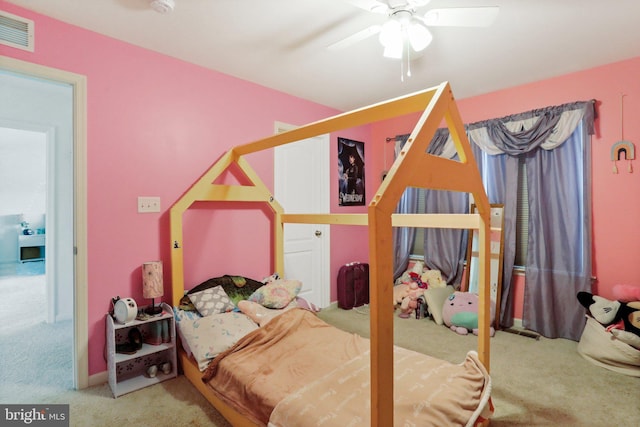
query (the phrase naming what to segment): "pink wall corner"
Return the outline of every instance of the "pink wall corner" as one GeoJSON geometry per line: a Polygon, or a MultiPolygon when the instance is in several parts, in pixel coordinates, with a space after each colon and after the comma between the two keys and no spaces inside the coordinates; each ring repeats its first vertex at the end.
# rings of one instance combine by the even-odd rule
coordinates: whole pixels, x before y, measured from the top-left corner
{"type": "MultiPolygon", "coordinates": [[[[0,0],[0,9],[35,21],[37,29],[35,53],[0,46],[1,55],[87,76],[87,158],[89,375],[104,371],[105,317],[113,296],[132,297],[141,305],[148,303],[142,299],[140,266],[144,261],[164,260],[165,300],[169,301],[171,294],[170,250],[168,209],[226,150],[235,145],[249,142],[274,133],[274,121],[300,125],[336,115],[339,111],[115,40],[32,12],[0,0]],[[139,195],[161,197],[161,213],[137,214],[136,202],[139,195]]],[[[190,257],[186,282],[192,286],[207,278],[234,272],[251,277],[261,277],[271,272],[269,227],[261,227],[268,219],[262,209],[248,209],[233,215],[223,208],[214,216],[206,215],[205,207],[197,206],[185,216],[185,251],[190,257]]],[[[247,156],[248,161],[268,188],[273,188],[273,153],[268,151],[247,156]]]]}
{"type": "MultiPolygon", "coordinates": [[[[611,146],[622,138],[621,97],[624,93],[624,139],[636,144],[640,143],[640,121],[635,119],[640,112],[640,57],[631,59],[549,79],[465,99],[457,99],[457,105],[464,123],[469,123],[506,116],[542,107],[577,101],[596,100],[596,133],[592,139],[592,173],[593,273],[597,278],[592,292],[610,299],[615,299],[612,291],[615,284],[628,284],[640,286],[640,273],[632,267],[640,256],[640,227],[636,227],[635,220],[640,207],[640,167],[637,160],[630,162],[634,170],[631,174],[627,171],[628,162],[618,162],[619,174],[612,173],[611,146]]],[[[413,127],[412,116],[372,124],[372,140],[382,147],[386,137],[409,132],[413,127]]],[[[524,276],[514,274],[514,313],[516,318],[522,318],[522,305],[524,294],[524,276]]],[[[455,84],[451,85],[455,96],[455,84]]]]}
{"type": "MultiPolygon", "coordinates": [[[[331,183],[332,204],[330,212],[339,213],[361,213],[366,214],[368,205],[374,196],[382,181],[383,172],[390,168],[394,160],[394,142],[386,139],[410,132],[414,128],[418,118],[417,113],[385,121],[377,122],[336,135],[365,142],[366,170],[366,205],[350,207],[338,206],[338,175],[331,183]]],[[[369,262],[369,232],[368,227],[351,226],[337,226],[333,225],[331,231],[331,269],[332,273],[331,296],[331,301],[337,301],[337,276],[339,268],[344,264],[355,261],[369,262]]],[[[332,158],[337,158],[337,140],[332,140],[332,158]]]]}
{"type": "MultiPolygon", "coordinates": [[[[359,213],[366,214],[368,205],[373,196],[373,192],[378,188],[376,166],[378,153],[375,147],[375,142],[371,137],[369,125],[356,128],[346,129],[331,135],[330,150],[331,168],[330,175],[330,190],[331,198],[330,213],[359,213]],[[361,206],[339,206],[339,179],[337,157],[338,159],[338,137],[364,142],[365,150],[365,204],[361,206]]],[[[340,267],[347,263],[356,261],[361,262],[368,262],[369,258],[368,250],[369,246],[368,228],[363,226],[350,226],[332,225],[330,249],[331,254],[330,271],[331,278],[330,301],[337,302],[337,277],[340,267]]]]}
{"type": "MultiPolygon", "coordinates": [[[[498,117],[552,105],[595,99],[597,112],[596,133],[592,139],[592,172],[593,274],[598,278],[592,292],[613,300],[612,288],[617,284],[626,283],[640,286],[640,273],[631,267],[640,256],[640,228],[634,223],[640,207],[640,176],[638,172],[628,173],[625,162],[619,162],[619,174],[612,173],[613,164],[610,157],[611,146],[622,138],[621,94],[624,94],[624,139],[636,144],[640,143],[640,121],[635,119],[640,113],[640,82],[637,77],[640,73],[640,57],[521,86],[458,101],[463,120],[467,123],[498,117]]],[[[630,163],[640,172],[637,160],[630,163]]],[[[515,307],[516,315],[521,314],[521,307],[515,307]]]]}

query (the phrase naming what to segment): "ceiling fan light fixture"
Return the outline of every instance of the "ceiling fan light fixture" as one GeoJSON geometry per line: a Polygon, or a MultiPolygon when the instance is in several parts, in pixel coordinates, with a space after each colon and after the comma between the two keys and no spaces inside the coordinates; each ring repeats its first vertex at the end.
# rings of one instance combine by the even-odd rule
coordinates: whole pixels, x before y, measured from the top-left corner
{"type": "Polygon", "coordinates": [[[402,59],[403,53],[403,43],[399,43],[395,44],[391,44],[387,46],[384,47],[383,55],[385,58],[396,59],[402,59]]]}
{"type": "Polygon", "coordinates": [[[401,25],[399,21],[395,19],[390,19],[382,25],[381,30],[379,34],[379,40],[381,44],[385,47],[399,44],[401,45],[403,40],[402,37],[402,29],[401,25]]]}
{"type": "Polygon", "coordinates": [[[413,21],[409,26],[408,31],[408,38],[412,48],[417,52],[419,52],[423,50],[430,44],[433,39],[433,37],[427,28],[423,25],[418,22],[413,21]]]}

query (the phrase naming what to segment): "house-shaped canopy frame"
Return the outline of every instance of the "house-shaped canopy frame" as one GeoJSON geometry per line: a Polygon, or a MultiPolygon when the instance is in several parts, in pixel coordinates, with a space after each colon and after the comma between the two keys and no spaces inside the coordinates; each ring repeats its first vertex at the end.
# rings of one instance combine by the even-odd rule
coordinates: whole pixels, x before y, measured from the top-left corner
{"type": "Polygon", "coordinates": [[[490,313],[489,278],[489,255],[490,207],[472,151],[449,84],[445,82],[435,87],[325,119],[250,143],[234,147],[224,155],[190,187],[170,209],[170,225],[173,304],[178,305],[184,291],[183,226],[182,215],[194,202],[213,201],[253,202],[267,204],[273,212],[274,271],[284,271],[283,236],[284,223],[331,224],[369,226],[371,376],[371,418],[373,426],[393,426],[393,308],[391,303],[393,296],[393,227],[457,228],[479,230],[479,297],[480,303],[478,349],[479,358],[488,370],[490,364],[489,335],[490,313]],[[287,214],[245,159],[245,155],[282,145],[341,130],[417,112],[422,112],[406,143],[371,200],[366,214],[287,214]],[[472,194],[478,213],[462,214],[398,214],[394,212],[400,198],[407,187],[466,192],[472,194]],[[426,153],[427,147],[444,119],[459,155],[459,162],[426,153]],[[215,180],[232,165],[236,165],[251,183],[247,185],[214,184],[215,180]]]}

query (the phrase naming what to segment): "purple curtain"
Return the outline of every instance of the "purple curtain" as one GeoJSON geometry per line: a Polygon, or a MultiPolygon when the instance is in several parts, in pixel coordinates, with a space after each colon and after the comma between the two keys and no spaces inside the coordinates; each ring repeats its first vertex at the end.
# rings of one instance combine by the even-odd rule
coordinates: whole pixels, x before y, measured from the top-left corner
{"type": "Polygon", "coordinates": [[[529,237],[527,253],[523,326],[550,338],[558,337],[579,340],[584,326],[584,311],[576,297],[577,292],[591,290],[591,171],[590,136],[593,132],[594,111],[592,101],[567,104],[474,124],[467,127],[473,142],[472,147],[479,165],[491,203],[505,204],[505,248],[501,320],[502,326],[511,326],[513,314],[512,306],[511,277],[515,254],[515,231],[518,166],[518,156],[525,156],[529,201],[529,237]],[[556,140],[561,128],[572,130],[564,140],[556,140]],[[512,125],[521,121],[523,125],[520,129],[512,125]],[[487,133],[470,131],[481,129],[487,133]]]}
{"type": "MultiPolygon", "coordinates": [[[[394,280],[401,276],[407,268],[409,259],[415,236],[415,228],[411,227],[393,227],[394,251],[395,256],[394,261],[394,280]]],[[[415,213],[417,209],[418,199],[417,189],[410,187],[406,188],[398,203],[396,210],[397,213],[415,213]]],[[[410,135],[409,134],[396,136],[397,147],[402,147],[410,135]]]]}

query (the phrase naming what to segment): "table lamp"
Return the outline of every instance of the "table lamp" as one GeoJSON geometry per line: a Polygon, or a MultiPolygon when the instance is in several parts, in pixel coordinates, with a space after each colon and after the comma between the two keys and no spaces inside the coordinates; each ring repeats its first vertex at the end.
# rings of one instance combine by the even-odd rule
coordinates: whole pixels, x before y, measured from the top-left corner
{"type": "Polygon", "coordinates": [[[155,298],[159,298],[163,296],[163,270],[161,261],[155,261],[143,263],[142,268],[143,292],[143,297],[147,299],[152,299],[152,305],[146,308],[145,312],[150,315],[156,315],[162,312],[162,307],[158,306],[155,306],[155,298]]]}

